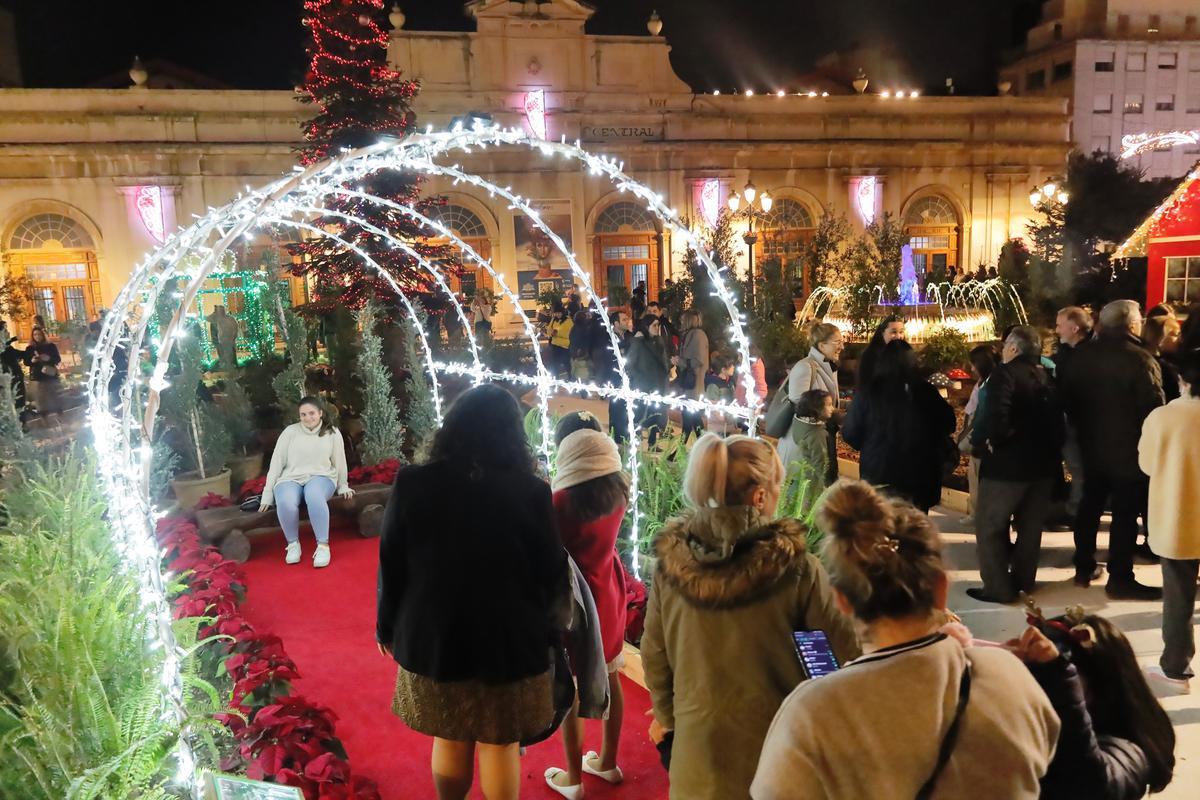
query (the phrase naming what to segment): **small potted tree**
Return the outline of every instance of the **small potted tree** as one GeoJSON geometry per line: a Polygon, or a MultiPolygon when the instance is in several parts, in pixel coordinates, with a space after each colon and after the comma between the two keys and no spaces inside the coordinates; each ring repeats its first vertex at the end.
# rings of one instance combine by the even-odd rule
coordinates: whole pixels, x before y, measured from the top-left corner
{"type": "Polygon", "coordinates": [[[179,505],[183,510],[191,510],[206,494],[213,493],[227,497],[231,488],[231,472],[226,466],[232,447],[226,417],[213,402],[200,399],[203,353],[200,343],[193,334],[180,340],[179,353],[180,370],[162,396],[162,412],[180,444],[180,460],[184,470],[170,482],[179,505]]]}
{"type": "Polygon", "coordinates": [[[258,435],[254,422],[254,411],[248,396],[235,374],[227,379],[222,409],[226,427],[230,436],[233,454],[227,464],[231,472],[231,483],[234,488],[240,487],[247,481],[257,477],[261,474],[263,465],[263,453],[257,447],[259,442],[258,435]]]}

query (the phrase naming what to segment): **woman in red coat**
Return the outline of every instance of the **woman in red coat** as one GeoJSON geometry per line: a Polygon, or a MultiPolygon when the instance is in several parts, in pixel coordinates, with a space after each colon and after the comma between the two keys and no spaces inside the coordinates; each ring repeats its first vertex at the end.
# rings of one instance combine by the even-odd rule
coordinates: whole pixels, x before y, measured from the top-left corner
{"type": "Polygon", "coordinates": [[[623,663],[622,653],[626,623],[626,586],[615,546],[629,498],[629,486],[616,444],[606,434],[585,427],[566,435],[559,446],[553,483],[553,500],[561,541],[582,572],[595,601],[606,663],[609,669],[610,702],[609,716],[604,722],[601,752],[582,753],[583,723],[573,710],[561,727],[567,763],[567,769],[549,768],[545,776],[549,787],[571,800],[583,798],[582,771],[615,784],[624,778],[616,762],[623,712],[623,697],[619,671],[623,663]]]}

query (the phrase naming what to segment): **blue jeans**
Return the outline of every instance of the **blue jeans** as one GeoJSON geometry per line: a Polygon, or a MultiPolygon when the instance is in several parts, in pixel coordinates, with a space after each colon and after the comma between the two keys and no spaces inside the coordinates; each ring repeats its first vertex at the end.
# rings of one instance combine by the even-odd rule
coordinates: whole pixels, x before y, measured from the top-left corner
{"type": "Polygon", "coordinates": [[[277,515],[288,543],[298,542],[299,524],[299,507],[302,498],[307,506],[310,521],[318,544],[328,543],[330,513],[327,505],[335,490],[335,484],[325,476],[312,477],[304,486],[292,481],[279,482],[274,489],[274,497],[277,507],[277,515]]]}

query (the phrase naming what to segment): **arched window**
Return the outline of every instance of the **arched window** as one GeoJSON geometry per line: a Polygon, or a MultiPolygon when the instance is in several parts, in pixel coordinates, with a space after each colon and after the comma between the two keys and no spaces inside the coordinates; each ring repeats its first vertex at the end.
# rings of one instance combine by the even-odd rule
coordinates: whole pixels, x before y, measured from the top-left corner
{"type": "Polygon", "coordinates": [[[94,247],[92,239],[82,226],[68,217],[54,213],[45,213],[29,217],[17,226],[10,238],[9,248],[15,250],[86,248],[94,247]]]}
{"type": "Polygon", "coordinates": [[[462,206],[454,205],[448,205],[439,209],[436,218],[461,238],[465,239],[472,238],[487,238],[487,230],[482,220],[472,211],[462,206]]]}
{"type": "MultiPolygon", "coordinates": [[[[439,208],[431,215],[453,232],[485,260],[491,260],[491,244],[484,222],[473,210],[461,205],[449,204],[439,208]]],[[[487,270],[476,265],[464,256],[462,272],[449,280],[452,289],[468,297],[473,297],[479,287],[491,289],[491,277],[487,270]]],[[[450,244],[449,239],[439,238],[435,243],[442,244],[450,244]]]]}
{"type": "Polygon", "coordinates": [[[598,290],[609,298],[613,305],[624,305],[625,298],[642,283],[646,284],[647,300],[657,299],[659,276],[659,246],[658,227],[654,216],[643,207],[635,203],[621,201],[604,208],[597,217],[594,228],[595,237],[594,254],[594,278],[598,290]]]}
{"type": "Polygon", "coordinates": [[[915,268],[944,278],[948,269],[959,265],[958,251],[960,230],[960,221],[956,210],[949,200],[939,195],[927,195],[912,202],[904,216],[905,231],[912,249],[915,268]]]}
{"type": "Polygon", "coordinates": [[[653,232],[657,231],[654,217],[650,212],[638,205],[630,202],[620,202],[607,207],[597,218],[595,229],[596,234],[612,234],[630,232],[653,232]]]}
{"type": "Polygon", "coordinates": [[[19,321],[20,335],[28,336],[32,328],[33,316],[41,316],[52,335],[59,335],[66,324],[85,325],[98,316],[98,311],[102,307],[94,239],[78,221],[59,213],[38,213],[20,222],[8,238],[6,260],[11,275],[27,277],[32,285],[32,302],[27,319],[19,321]]]}
{"type": "Polygon", "coordinates": [[[756,257],[765,269],[773,270],[777,262],[781,275],[793,281],[801,281],[802,290],[805,295],[809,291],[807,276],[803,274],[803,253],[805,245],[813,236],[816,225],[813,215],[805,204],[792,198],[777,198],[762,223],[762,231],[757,248],[756,257]]]}

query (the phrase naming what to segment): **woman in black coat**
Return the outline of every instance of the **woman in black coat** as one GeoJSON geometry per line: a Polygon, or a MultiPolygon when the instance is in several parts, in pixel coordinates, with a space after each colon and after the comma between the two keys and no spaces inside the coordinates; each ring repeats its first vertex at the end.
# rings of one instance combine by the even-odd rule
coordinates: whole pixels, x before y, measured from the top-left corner
{"type": "Polygon", "coordinates": [[[1006,644],[1026,664],[1051,702],[1062,723],[1055,755],[1041,783],[1043,800],[1135,800],[1150,792],[1161,792],[1173,777],[1175,734],[1171,721],[1153,694],[1127,639],[1115,625],[1101,616],[1075,614],[1046,621],[1039,616],[1030,617],[1031,625],[1021,637],[1006,644]]]}
{"type": "Polygon", "coordinates": [[[558,536],[550,488],[535,473],[519,407],[510,393],[491,384],[467,390],[455,403],[435,437],[427,463],[400,471],[387,507],[380,545],[376,634],[379,647],[399,664],[392,710],[413,730],[434,737],[432,764],[438,798],[464,798],[471,788],[474,758],[478,752],[481,787],[488,798],[516,798],[520,782],[519,742],[547,731],[554,717],[549,653],[561,630],[556,617],[566,607],[569,584],[566,555],[558,536]]]}
{"type": "Polygon", "coordinates": [[[40,415],[59,415],[62,411],[62,386],[59,371],[62,360],[56,345],[48,340],[45,328],[36,327],[32,329],[31,342],[24,351],[23,356],[24,361],[29,367],[33,398],[40,415]]]}
{"type": "Polygon", "coordinates": [[[940,501],[945,456],[954,445],[950,438],[956,429],[955,413],[934,387],[921,377],[914,350],[904,341],[897,339],[884,346],[875,366],[871,384],[856,395],[841,431],[845,441],[861,453],[860,476],[886,493],[903,499],[926,512],[940,501]]]}
{"type": "Polygon", "coordinates": [[[869,387],[878,359],[885,346],[892,341],[905,338],[905,320],[901,317],[893,315],[885,318],[878,324],[867,346],[860,357],[856,377],[855,385],[861,390],[869,387]]]}

